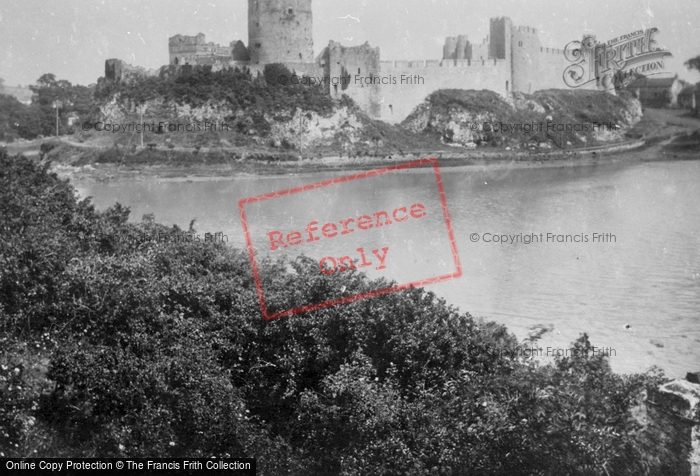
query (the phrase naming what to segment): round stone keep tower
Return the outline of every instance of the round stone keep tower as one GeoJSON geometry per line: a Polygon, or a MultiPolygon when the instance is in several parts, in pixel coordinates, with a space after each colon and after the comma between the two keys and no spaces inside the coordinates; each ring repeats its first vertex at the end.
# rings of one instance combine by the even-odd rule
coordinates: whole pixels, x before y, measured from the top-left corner
{"type": "Polygon", "coordinates": [[[285,63],[312,63],[314,59],[312,33],[312,0],[248,0],[248,25],[249,37],[248,48],[252,64],[285,63]]]}

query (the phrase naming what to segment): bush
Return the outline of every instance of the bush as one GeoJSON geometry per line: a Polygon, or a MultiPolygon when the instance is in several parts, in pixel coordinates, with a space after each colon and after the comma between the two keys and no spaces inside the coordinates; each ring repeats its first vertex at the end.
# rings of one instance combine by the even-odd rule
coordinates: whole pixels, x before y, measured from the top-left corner
{"type": "Polygon", "coordinates": [[[271,87],[285,87],[291,85],[291,81],[293,73],[282,63],[272,63],[270,64],[266,64],[263,71],[263,76],[267,85],[271,87]]]}
{"type": "MultiPolygon", "coordinates": [[[[502,326],[471,318],[424,289],[410,289],[271,322],[262,321],[248,254],[220,244],[173,241],[194,232],[161,226],[148,216],[139,224],[128,222],[129,210],[119,205],[98,213],[88,200],[77,201],[73,187],[27,159],[0,154],[0,208],[6,220],[2,225],[0,299],[0,420],[5,436],[0,437],[0,453],[17,458],[38,449],[42,456],[257,457],[261,474],[373,474],[398,475],[467,474],[601,474],[601,467],[613,474],[643,474],[655,464],[647,442],[631,415],[645,385],[659,382],[655,374],[622,376],[612,373],[604,356],[590,356],[591,345],[585,334],[574,345],[582,354],[543,365],[519,352],[525,348],[502,326]],[[25,370],[40,362],[34,373],[25,370]]],[[[356,271],[326,277],[311,258],[261,261],[260,270],[271,308],[323,301],[342,292],[365,292],[387,286],[356,271]]]]}
{"type": "Polygon", "coordinates": [[[98,102],[106,102],[117,96],[119,101],[141,104],[154,99],[162,99],[196,107],[209,103],[224,101],[231,106],[234,111],[243,111],[254,119],[272,111],[288,109],[293,111],[297,107],[323,114],[332,112],[333,103],[328,93],[320,86],[293,85],[290,80],[284,88],[278,80],[279,76],[291,77],[292,73],[283,64],[270,64],[265,66],[263,78],[259,79],[253,77],[249,71],[241,71],[236,68],[212,72],[210,67],[197,67],[173,76],[161,77],[145,77],[135,78],[129,82],[101,82],[95,93],[95,97],[98,102]]]}

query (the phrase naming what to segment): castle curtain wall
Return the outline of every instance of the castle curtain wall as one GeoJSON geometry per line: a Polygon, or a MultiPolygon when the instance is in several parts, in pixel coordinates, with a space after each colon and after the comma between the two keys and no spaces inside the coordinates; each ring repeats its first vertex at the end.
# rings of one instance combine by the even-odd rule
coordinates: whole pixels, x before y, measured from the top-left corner
{"type": "Polygon", "coordinates": [[[510,65],[504,60],[493,60],[463,61],[398,61],[394,62],[388,61],[381,62],[380,76],[396,78],[396,84],[382,85],[380,99],[380,119],[390,123],[398,123],[405,119],[428,95],[439,89],[488,89],[505,96],[507,85],[511,78],[510,65]],[[416,76],[421,77],[423,82],[416,81],[416,76]],[[406,78],[407,82],[401,83],[402,76],[406,78]]]}

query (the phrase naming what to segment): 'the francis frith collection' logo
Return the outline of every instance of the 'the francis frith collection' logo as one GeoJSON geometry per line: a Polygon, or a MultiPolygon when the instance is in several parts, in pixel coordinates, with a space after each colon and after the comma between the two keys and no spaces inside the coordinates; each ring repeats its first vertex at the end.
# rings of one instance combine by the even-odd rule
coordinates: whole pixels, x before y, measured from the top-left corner
{"type": "Polygon", "coordinates": [[[616,83],[627,83],[641,76],[647,76],[664,72],[664,58],[673,56],[670,52],[664,50],[656,45],[654,36],[658,31],[657,27],[622,35],[605,43],[597,41],[594,36],[585,36],[582,41],[572,41],[565,47],[564,54],[567,60],[573,63],[564,70],[564,81],[570,88],[578,88],[596,81],[597,89],[602,90],[614,89],[616,83]]]}

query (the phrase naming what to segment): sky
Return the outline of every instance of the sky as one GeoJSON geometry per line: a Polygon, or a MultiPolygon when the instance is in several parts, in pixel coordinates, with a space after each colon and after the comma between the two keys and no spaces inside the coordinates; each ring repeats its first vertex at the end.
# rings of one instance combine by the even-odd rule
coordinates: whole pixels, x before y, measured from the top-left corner
{"type": "MultiPolygon", "coordinates": [[[[333,39],[349,47],[366,43],[381,48],[381,60],[408,60],[441,59],[445,37],[466,34],[470,41],[480,43],[488,33],[490,17],[507,16],[517,25],[536,27],[543,46],[562,48],[570,41],[580,39],[584,32],[596,35],[597,39],[606,41],[627,33],[651,27],[658,27],[657,44],[673,54],[673,58],[666,61],[666,70],[694,83],[700,81],[700,74],[687,69],[682,63],[700,54],[700,0],[520,0],[318,0],[313,3],[314,47],[316,55],[333,39]]],[[[46,0],[0,0],[0,76],[8,86],[34,84],[43,73],[52,73],[75,84],[90,85],[103,75],[105,59],[118,58],[137,66],[156,68],[168,63],[168,38],[176,34],[193,35],[204,33],[208,41],[228,45],[230,41],[240,39],[247,44],[247,0],[64,0],[53,2],[46,0]]]]}

